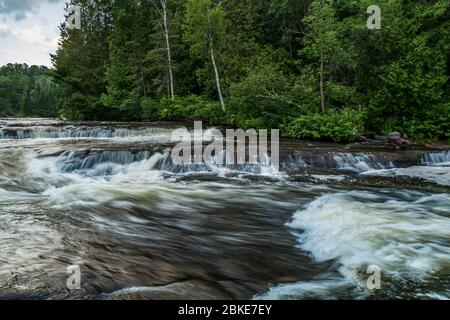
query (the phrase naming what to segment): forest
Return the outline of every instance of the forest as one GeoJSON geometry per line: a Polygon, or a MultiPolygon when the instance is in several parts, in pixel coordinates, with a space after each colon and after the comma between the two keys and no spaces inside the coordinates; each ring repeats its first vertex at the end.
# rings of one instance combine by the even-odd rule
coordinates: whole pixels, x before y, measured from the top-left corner
{"type": "Polygon", "coordinates": [[[40,66],[29,66],[25,64],[9,64],[4,66],[0,67],[0,117],[9,117],[13,116],[20,117],[57,117],[59,107],[62,103],[62,97],[59,86],[55,83],[53,77],[49,74],[50,70],[48,68],[40,66]]]}
{"type": "Polygon", "coordinates": [[[47,116],[59,115],[63,119],[79,120],[170,121],[203,120],[211,124],[260,129],[279,128],[284,137],[324,140],[340,142],[357,140],[361,135],[382,134],[398,131],[417,141],[450,139],[450,2],[446,0],[376,0],[381,12],[381,29],[371,29],[367,27],[368,7],[374,4],[373,0],[118,0],[71,0],[72,5],[81,6],[81,29],[71,29],[66,22],[60,26],[61,35],[58,50],[52,57],[53,69],[12,65],[0,68],[0,111],[2,115],[47,116]]]}

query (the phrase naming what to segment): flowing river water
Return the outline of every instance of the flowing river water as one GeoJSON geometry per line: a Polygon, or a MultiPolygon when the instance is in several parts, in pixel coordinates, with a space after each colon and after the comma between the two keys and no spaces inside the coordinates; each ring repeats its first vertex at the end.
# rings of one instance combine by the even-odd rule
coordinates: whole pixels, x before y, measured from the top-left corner
{"type": "Polygon", "coordinates": [[[419,148],[403,151],[388,151],[381,147],[282,141],[280,153],[280,171],[263,165],[225,167],[212,165],[179,167],[169,162],[170,134],[178,126],[173,124],[93,123],[71,123],[40,119],[32,120],[0,120],[0,299],[390,299],[449,299],[450,292],[450,151],[419,148]],[[81,272],[81,290],[67,289],[67,267],[78,265],[81,272]],[[369,266],[376,266],[381,272],[380,289],[368,288],[369,266]]]}

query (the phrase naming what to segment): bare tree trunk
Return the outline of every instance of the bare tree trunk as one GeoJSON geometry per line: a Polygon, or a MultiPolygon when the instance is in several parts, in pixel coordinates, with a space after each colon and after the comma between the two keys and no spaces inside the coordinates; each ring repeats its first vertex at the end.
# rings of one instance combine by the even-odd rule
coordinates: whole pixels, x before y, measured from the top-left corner
{"type": "Polygon", "coordinates": [[[215,75],[216,84],[220,102],[222,109],[225,113],[226,109],[222,93],[219,74],[217,67],[214,51],[213,46],[213,41],[211,37],[210,38],[210,53],[215,75]]]}
{"type": "Polygon", "coordinates": [[[325,114],[325,103],[324,84],[324,67],[323,54],[321,54],[320,69],[320,87],[321,105],[321,109],[320,109],[322,114],[325,114]]]}
{"type": "MultiPolygon", "coordinates": [[[[323,51],[321,51],[320,62],[320,89],[321,103],[320,110],[322,114],[325,114],[325,103],[324,84],[324,56],[323,51]]],[[[320,2],[322,8],[324,5],[324,0],[322,0],[320,2]]]]}
{"type": "Polygon", "coordinates": [[[169,32],[167,14],[166,0],[160,0],[162,6],[163,12],[164,36],[165,35],[167,54],[168,62],[169,84],[169,90],[172,101],[175,97],[174,92],[174,84],[172,66],[171,49],[170,47],[169,32]]]}
{"type": "Polygon", "coordinates": [[[162,27],[165,39],[167,53],[168,75],[169,79],[168,90],[169,95],[173,101],[174,97],[174,80],[172,66],[172,57],[170,43],[169,28],[168,24],[167,11],[167,4],[166,0],[151,0],[157,12],[162,18],[162,22],[161,27],[162,27]]]}
{"type": "Polygon", "coordinates": [[[147,97],[146,87],[144,74],[143,69],[142,63],[140,66],[141,75],[142,85],[143,89],[144,97],[147,97]]]}

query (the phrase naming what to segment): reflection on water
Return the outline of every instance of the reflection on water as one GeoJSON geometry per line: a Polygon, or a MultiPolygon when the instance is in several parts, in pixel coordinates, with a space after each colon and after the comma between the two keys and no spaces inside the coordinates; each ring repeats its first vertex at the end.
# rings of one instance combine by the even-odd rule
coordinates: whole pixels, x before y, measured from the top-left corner
{"type": "Polygon", "coordinates": [[[443,163],[447,153],[427,155],[413,166],[400,168],[386,155],[326,151],[322,169],[308,157],[290,157],[284,168],[317,168],[315,183],[300,182],[289,172],[275,172],[253,167],[206,167],[174,168],[167,159],[167,146],[160,145],[171,132],[168,127],[126,128],[123,124],[116,127],[70,126],[70,130],[54,123],[32,127],[32,123],[18,122],[20,137],[10,127],[2,129],[4,139],[0,143],[0,298],[74,298],[111,299],[204,299],[255,298],[260,299],[419,298],[444,299],[450,297],[450,196],[448,192],[450,168],[443,163]],[[398,175],[429,181],[433,188],[396,188],[371,186],[364,177],[373,176],[388,179],[398,175]],[[80,291],[69,291],[66,286],[67,266],[79,265],[82,273],[82,286],[80,291]],[[368,265],[377,265],[382,271],[381,290],[371,291],[366,286],[368,265]],[[361,182],[355,187],[333,183],[346,178],[346,174],[361,182]]]}

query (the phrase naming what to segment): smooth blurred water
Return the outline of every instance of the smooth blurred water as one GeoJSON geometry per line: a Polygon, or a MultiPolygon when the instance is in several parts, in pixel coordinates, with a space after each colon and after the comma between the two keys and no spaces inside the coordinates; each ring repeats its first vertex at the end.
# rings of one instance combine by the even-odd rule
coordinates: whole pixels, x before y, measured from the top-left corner
{"type": "MultiPolygon", "coordinates": [[[[172,128],[154,126],[146,128],[83,127],[57,125],[53,122],[46,126],[16,121],[28,135],[0,141],[0,298],[72,299],[77,298],[102,299],[171,299],[175,298],[246,299],[371,299],[375,298],[446,299],[450,298],[450,167],[445,164],[447,153],[426,155],[417,166],[399,168],[388,157],[372,153],[331,151],[324,155],[326,171],[315,173],[312,182],[301,181],[290,172],[277,171],[263,166],[222,167],[210,165],[181,168],[170,165],[167,146],[172,128]],[[67,268],[70,264],[81,267],[81,291],[67,290],[67,268]],[[368,265],[379,266],[382,276],[380,290],[369,290],[366,284],[368,265]],[[367,177],[386,179],[412,179],[404,187],[369,184],[367,177]],[[429,183],[414,187],[415,179],[429,183]],[[358,183],[344,184],[349,177],[358,183]]],[[[307,158],[289,158],[295,168],[311,169],[314,165],[307,158]]]]}

